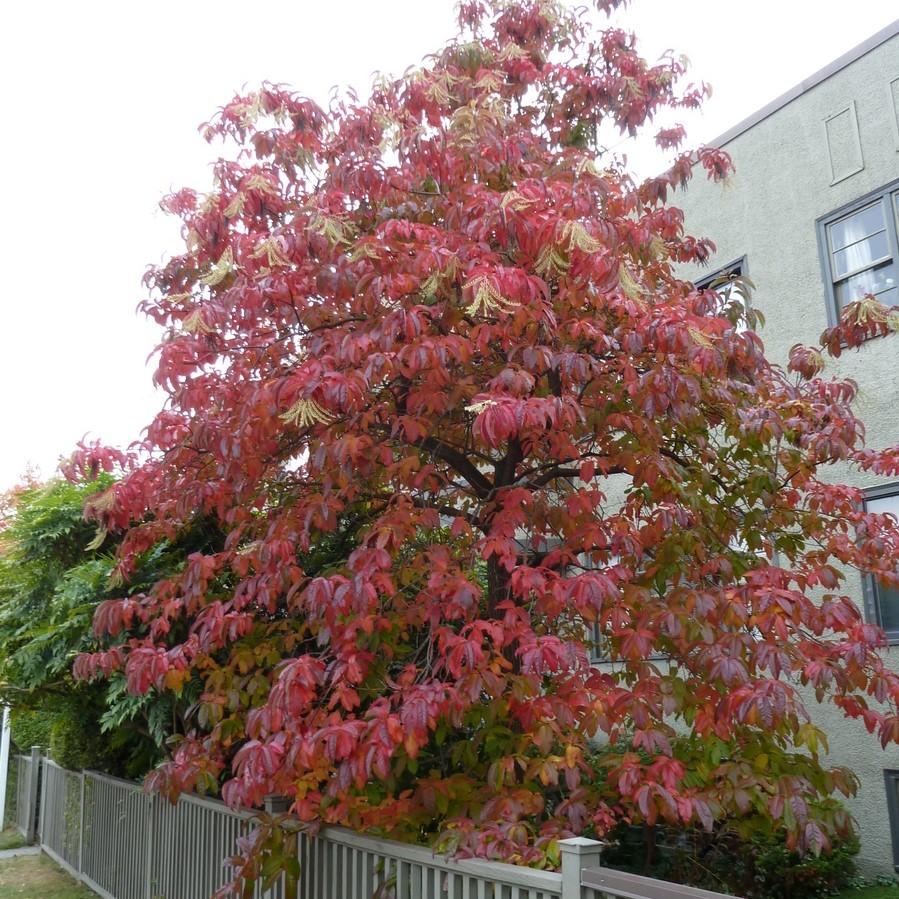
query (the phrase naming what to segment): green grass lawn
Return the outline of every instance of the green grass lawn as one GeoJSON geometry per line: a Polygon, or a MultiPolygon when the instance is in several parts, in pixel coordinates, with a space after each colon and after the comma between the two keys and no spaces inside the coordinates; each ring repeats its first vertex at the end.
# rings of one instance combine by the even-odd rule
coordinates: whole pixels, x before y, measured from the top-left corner
{"type": "Polygon", "coordinates": [[[19,848],[25,844],[24,839],[16,828],[10,828],[0,832],[0,850],[19,848]]]}
{"type": "Polygon", "coordinates": [[[839,894],[838,899],[899,899],[899,891],[895,887],[885,886],[873,886],[860,889],[852,890],[839,894]]]}
{"type": "Polygon", "coordinates": [[[0,899],[80,899],[96,899],[96,894],[79,884],[46,856],[21,856],[0,861],[0,899]]]}
{"type": "Polygon", "coordinates": [[[860,889],[847,891],[840,894],[836,899],[899,899],[899,890],[894,886],[872,886],[860,889]]]}

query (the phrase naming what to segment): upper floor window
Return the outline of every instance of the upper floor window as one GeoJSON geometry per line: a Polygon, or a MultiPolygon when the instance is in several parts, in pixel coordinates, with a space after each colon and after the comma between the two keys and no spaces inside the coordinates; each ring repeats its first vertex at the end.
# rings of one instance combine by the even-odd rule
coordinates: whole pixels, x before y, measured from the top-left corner
{"type": "Polygon", "coordinates": [[[829,300],[829,317],[833,323],[846,305],[870,293],[886,306],[899,304],[899,233],[899,182],[894,182],[874,194],[868,195],[819,221],[819,236],[829,300]]]}
{"type": "MultiPolygon", "coordinates": [[[[869,619],[877,622],[892,640],[899,640],[899,588],[885,586],[869,576],[866,588],[866,611],[869,619]]],[[[899,520],[899,484],[891,487],[871,491],[866,499],[865,506],[868,512],[891,513],[899,520]]]]}
{"type": "MultiPolygon", "coordinates": [[[[738,301],[745,310],[749,311],[749,296],[748,289],[751,285],[746,276],[746,259],[743,257],[694,282],[696,288],[714,290],[720,297],[719,314],[727,315],[733,301],[738,301]]],[[[742,333],[746,328],[745,320],[741,318],[738,323],[738,331],[742,333]]]]}
{"type": "Polygon", "coordinates": [[[694,282],[696,288],[701,289],[705,289],[710,288],[715,290],[719,293],[725,293],[733,279],[742,275],[745,265],[745,259],[739,259],[694,282]]]}

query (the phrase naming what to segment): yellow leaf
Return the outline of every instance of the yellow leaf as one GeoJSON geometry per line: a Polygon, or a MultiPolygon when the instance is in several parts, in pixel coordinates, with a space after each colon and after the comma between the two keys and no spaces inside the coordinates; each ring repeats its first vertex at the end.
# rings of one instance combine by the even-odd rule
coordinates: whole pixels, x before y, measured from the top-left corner
{"type": "Polygon", "coordinates": [[[184,685],[190,678],[190,673],[187,669],[182,670],[173,668],[168,671],[165,676],[165,684],[166,688],[172,690],[177,693],[180,693],[184,685]]]}

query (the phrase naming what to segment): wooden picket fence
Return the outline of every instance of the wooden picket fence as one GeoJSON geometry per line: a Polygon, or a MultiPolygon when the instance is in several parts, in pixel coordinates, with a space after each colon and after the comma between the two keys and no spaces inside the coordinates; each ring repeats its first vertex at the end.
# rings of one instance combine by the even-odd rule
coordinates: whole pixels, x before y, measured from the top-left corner
{"type": "MultiPolygon", "coordinates": [[[[137,784],[92,771],[68,771],[34,750],[30,756],[18,756],[15,822],[21,832],[79,880],[105,899],[207,899],[230,879],[222,861],[234,852],[236,839],[253,826],[251,813],[235,813],[217,800],[184,795],[175,806],[145,792],[137,784]]],[[[428,848],[363,835],[341,828],[327,827],[313,837],[299,833],[300,882],[293,888],[280,883],[265,893],[257,888],[256,899],[361,899],[726,899],[720,894],[607,869],[600,866],[601,842],[580,838],[561,841],[562,871],[550,872],[483,860],[455,860],[436,855],[428,848]]]]}

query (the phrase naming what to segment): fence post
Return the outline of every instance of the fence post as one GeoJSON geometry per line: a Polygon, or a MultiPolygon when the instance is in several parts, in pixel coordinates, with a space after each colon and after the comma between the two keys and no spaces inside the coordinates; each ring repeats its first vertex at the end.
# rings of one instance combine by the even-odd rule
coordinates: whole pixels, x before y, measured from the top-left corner
{"type": "Polygon", "coordinates": [[[0,733],[0,830],[5,829],[7,784],[9,769],[10,730],[9,725],[9,706],[5,705],[2,708],[2,723],[0,733]]]}
{"type": "Polygon", "coordinates": [[[581,899],[582,894],[581,883],[581,872],[584,867],[598,867],[600,863],[600,852],[605,843],[582,837],[574,837],[560,840],[562,884],[561,899],[581,899]]]}
{"type": "Polygon", "coordinates": [[[28,812],[25,838],[27,843],[32,845],[35,841],[38,815],[39,798],[38,793],[40,767],[40,746],[31,746],[28,792],[28,812]]]}

